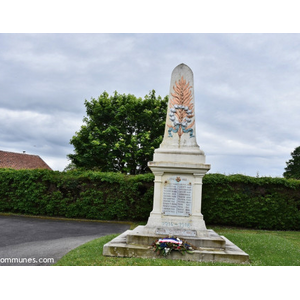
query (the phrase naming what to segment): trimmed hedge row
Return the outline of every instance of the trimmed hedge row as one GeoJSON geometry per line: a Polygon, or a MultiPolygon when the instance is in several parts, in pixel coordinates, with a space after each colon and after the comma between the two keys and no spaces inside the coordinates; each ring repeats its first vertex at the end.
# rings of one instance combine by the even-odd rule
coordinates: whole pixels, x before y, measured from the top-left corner
{"type": "Polygon", "coordinates": [[[233,175],[227,176],[219,174],[209,174],[204,177],[203,182],[202,212],[207,224],[212,224],[274,230],[300,230],[300,181],[291,179],[264,177],[258,178],[240,175],[233,175]]]}
{"type": "Polygon", "coordinates": [[[63,172],[44,170],[22,170],[0,169],[0,212],[7,212],[37,215],[58,216],[72,218],[81,218],[105,220],[144,220],[152,209],[153,185],[153,174],[130,176],[125,176],[119,173],[83,172],[63,172]]]}
{"type": "MultiPolygon", "coordinates": [[[[147,220],[152,209],[153,195],[153,174],[130,176],[117,173],[104,173],[91,171],[83,172],[76,171],[62,172],[43,170],[22,170],[0,169],[0,211],[33,215],[61,216],[72,218],[81,218],[105,220],[130,220],[134,221],[147,220]]],[[[207,225],[215,224],[222,225],[275,230],[300,230],[300,181],[296,180],[266,177],[258,178],[240,175],[227,176],[219,174],[207,174],[203,180],[202,212],[207,225]]]]}

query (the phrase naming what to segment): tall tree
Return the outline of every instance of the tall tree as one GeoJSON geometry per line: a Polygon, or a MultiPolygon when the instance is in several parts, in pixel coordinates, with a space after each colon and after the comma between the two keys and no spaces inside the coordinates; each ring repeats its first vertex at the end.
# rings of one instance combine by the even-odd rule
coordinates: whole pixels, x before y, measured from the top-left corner
{"type": "Polygon", "coordinates": [[[286,162],[287,166],[283,175],[285,178],[289,178],[300,179],[300,146],[296,148],[295,149],[291,154],[292,158],[288,162],[286,162]]]}
{"type": "Polygon", "coordinates": [[[100,170],[104,172],[112,171],[133,174],[139,174],[151,171],[147,166],[147,162],[152,160],[154,149],[158,148],[163,138],[168,99],[167,95],[163,100],[160,96],[156,97],[154,89],[142,99],[130,94],[126,95],[115,92],[113,96],[109,96],[105,91],[96,99],[93,98],[89,101],[85,100],[85,104],[87,116],[83,119],[84,123],[79,132],[75,133],[70,142],[75,148],[74,154],[69,154],[68,156],[72,164],[79,168],[100,170]]]}

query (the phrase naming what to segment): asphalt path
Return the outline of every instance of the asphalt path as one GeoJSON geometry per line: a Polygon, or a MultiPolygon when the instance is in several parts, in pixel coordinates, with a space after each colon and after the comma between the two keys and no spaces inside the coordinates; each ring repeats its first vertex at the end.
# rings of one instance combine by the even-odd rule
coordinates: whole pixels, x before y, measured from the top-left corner
{"type": "Polygon", "coordinates": [[[66,219],[49,219],[30,217],[0,215],[0,266],[46,266],[54,264],[63,256],[71,250],[91,240],[110,234],[121,233],[130,228],[130,225],[123,223],[72,220],[66,219]]]}

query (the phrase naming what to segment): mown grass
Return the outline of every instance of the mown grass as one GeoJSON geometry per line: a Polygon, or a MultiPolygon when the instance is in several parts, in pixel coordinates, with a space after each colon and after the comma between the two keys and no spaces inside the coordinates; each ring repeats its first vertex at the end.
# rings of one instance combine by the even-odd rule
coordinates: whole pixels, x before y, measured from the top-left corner
{"type": "Polygon", "coordinates": [[[216,232],[227,237],[230,240],[246,252],[250,258],[250,264],[256,266],[300,266],[300,231],[275,231],[253,230],[242,229],[222,228],[214,228],[216,232]]]}
{"type": "MultiPolygon", "coordinates": [[[[217,233],[226,237],[247,253],[250,258],[250,263],[242,265],[255,266],[300,266],[300,232],[284,231],[273,231],[255,230],[220,227],[212,227],[217,233]]],[[[105,236],[89,242],[71,251],[67,254],[54,265],[59,266],[231,266],[240,264],[204,262],[193,262],[177,260],[172,260],[164,258],[151,259],[137,258],[128,258],[108,257],[102,256],[103,246],[104,245],[119,234],[105,236]]]]}

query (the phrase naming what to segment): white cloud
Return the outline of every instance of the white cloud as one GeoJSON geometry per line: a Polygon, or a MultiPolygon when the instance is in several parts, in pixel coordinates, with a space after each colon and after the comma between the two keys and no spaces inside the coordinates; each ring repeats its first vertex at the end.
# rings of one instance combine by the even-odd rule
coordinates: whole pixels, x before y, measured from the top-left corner
{"type": "Polygon", "coordinates": [[[80,127],[82,124],[82,120],[77,119],[74,115],[66,113],[55,116],[32,111],[23,111],[0,109],[0,115],[3,116],[0,121],[0,126],[2,129],[0,133],[0,140],[2,141],[1,150],[17,152],[25,151],[29,154],[35,154],[40,156],[54,169],[62,170],[67,164],[66,155],[72,152],[72,146],[68,144],[71,138],[80,127]]]}
{"type": "Polygon", "coordinates": [[[111,94],[116,90],[121,93],[130,93],[142,98],[153,89],[163,97],[168,94],[171,72],[179,63],[185,63],[193,70],[195,82],[196,113],[198,142],[207,155],[207,161],[212,164],[212,169],[221,173],[232,173],[237,172],[252,175],[258,173],[280,177],[292,150],[299,145],[300,137],[299,131],[300,91],[298,82],[300,63],[300,55],[297,51],[300,44],[300,34],[25,34],[0,34],[1,49],[0,56],[0,147],[5,150],[35,152],[57,168],[63,169],[67,163],[66,155],[72,152],[72,147],[69,143],[70,138],[79,130],[85,113],[84,100],[99,96],[105,90],[111,94]]]}

